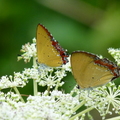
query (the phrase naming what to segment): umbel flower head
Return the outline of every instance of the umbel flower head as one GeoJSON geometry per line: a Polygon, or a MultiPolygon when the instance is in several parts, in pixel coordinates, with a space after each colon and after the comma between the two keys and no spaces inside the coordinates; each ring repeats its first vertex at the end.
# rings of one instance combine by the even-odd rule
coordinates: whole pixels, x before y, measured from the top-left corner
{"type": "MultiPolygon", "coordinates": [[[[22,120],[84,120],[86,116],[89,120],[95,118],[89,112],[94,109],[98,111],[102,119],[106,119],[105,118],[107,114],[113,115],[111,114],[116,113],[116,115],[120,115],[120,86],[116,87],[115,83],[110,83],[105,86],[94,88],[95,89],[89,91],[85,90],[79,90],[75,85],[73,88],[69,93],[65,93],[64,89],[60,89],[64,84],[63,77],[67,76],[67,72],[71,72],[70,63],[68,62],[67,64],[60,67],[52,68],[53,67],[48,67],[42,64],[39,64],[35,61],[37,60],[36,47],[36,41],[34,38],[32,44],[29,43],[22,46],[21,52],[23,53],[22,55],[18,57],[19,60],[22,59],[26,62],[30,62],[31,58],[33,59],[33,66],[30,68],[26,68],[21,72],[14,72],[14,75],[7,76],[2,76],[0,80],[0,90],[1,88],[0,95],[0,119],[17,120],[21,119],[22,120]],[[33,88],[34,94],[28,95],[27,96],[26,100],[22,98],[22,97],[18,89],[18,86],[22,88],[28,85],[29,81],[33,80],[33,88]],[[42,87],[46,87],[44,91],[39,91],[38,93],[38,86],[42,87]],[[11,89],[7,92],[3,92],[4,89],[8,89],[9,88],[11,89]],[[82,106],[84,106],[84,110],[83,108],[82,106]]],[[[116,119],[120,119],[120,116],[119,118],[116,119]]]]}

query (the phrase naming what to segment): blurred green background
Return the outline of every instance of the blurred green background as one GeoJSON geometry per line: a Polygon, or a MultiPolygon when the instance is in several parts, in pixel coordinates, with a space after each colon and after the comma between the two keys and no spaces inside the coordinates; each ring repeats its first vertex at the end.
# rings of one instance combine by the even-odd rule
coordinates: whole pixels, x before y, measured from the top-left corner
{"type": "MultiPolygon", "coordinates": [[[[63,48],[67,49],[69,53],[76,50],[82,50],[90,52],[97,54],[100,54],[112,60],[114,59],[108,54],[107,49],[111,47],[115,48],[119,48],[120,38],[120,1],[116,0],[77,0],[32,0],[28,1],[22,0],[18,1],[14,0],[0,0],[0,76],[13,74],[14,70],[16,72],[22,71],[26,67],[31,67],[31,64],[24,64],[23,60],[18,62],[17,61],[17,56],[20,52],[21,46],[28,42],[32,42],[32,40],[36,35],[36,28],[38,23],[42,23],[48,29],[63,48]]],[[[74,77],[70,74],[64,79],[68,82],[74,81],[74,77]]],[[[116,79],[116,84],[120,84],[119,79],[116,79]]],[[[31,85],[27,90],[31,90],[31,85]]]]}

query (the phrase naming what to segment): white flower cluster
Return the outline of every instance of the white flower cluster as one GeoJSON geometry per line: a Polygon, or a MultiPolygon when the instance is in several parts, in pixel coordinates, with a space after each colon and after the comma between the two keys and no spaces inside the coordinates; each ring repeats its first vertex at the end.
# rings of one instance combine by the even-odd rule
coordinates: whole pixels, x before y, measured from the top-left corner
{"type": "Polygon", "coordinates": [[[120,65],[120,49],[109,48],[108,51],[112,56],[114,58],[118,65],[120,65]]]}
{"type": "Polygon", "coordinates": [[[21,52],[23,52],[23,54],[22,55],[18,57],[18,61],[22,59],[24,59],[24,63],[25,61],[27,63],[28,61],[29,63],[32,57],[36,57],[37,56],[36,51],[36,40],[34,37],[33,42],[32,44],[28,43],[22,46],[21,52]]]}
{"type": "Polygon", "coordinates": [[[46,85],[50,87],[51,88],[55,87],[55,86],[59,87],[63,85],[64,83],[65,82],[61,81],[67,74],[66,75],[66,71],[71,71],[70,66],[68,63],[66,65],[62,65],[62,67],[53,68],[43,65],[44,64],[39,64],[38,68],[39,72],[40,78],[35,81],[41,86],[46,86],[46,85]]]}
{"type": "Polygon", "coordinates": [[[85,106],[90,107],[94,106],[94,109],[97,109],[100,114],[102,117],[102,119],[105,119],[105,116],[108,114],[112,115],[113,112],[117,114],[120,114],[120,97],[119,99],[120,93],[120,84],[117,88],[115,84],[115,83],[110,82],[105,86],[103,86],[92,89],[94,90],[88,91],[81,91],[81,99],[85,99],[86,101],[85,106]],[[110,108],[112,105],[112,111],[110,108]]]}
{"type": "Polygon", "coordinates": [[[18,72],[14,72],[14,77],[10,75],[11,76],[2,76],[0,79],[1,83],[0,81],[0,89],[10,88],[17,87],[24,87],[29,81],[31,79],[37,82],[39,82],[37,83],[41,86],[49,86],[51,88],[55,87],[57,84],[57,87],[59,87],[63,85],[64,83],[65,82],[61,81],[63,77],[67,76],[66,75],[66,71],[64,69],[60,68],[56,69],[56,72],[54,68],[49,68],[49,67],[47,68],[38,70],[38,69],[34,67],[32,68],[25,68],[23,72],[22,70],[22,73],[18,72]],[[54,76],[53,74],[54,72],[54,76]]]}
{"type": "Polygon", "coordinates": [[[3,98],[3,93],[0,94],[0,114],[0,119],[9,120],[69,120],[70,117],[75,114],[74,113],[73,110],[72,110],[74,106],[78,105],[79,103],[78,99],[77,99],[69,94],[65,94],[60,91],[51,91],[50,96],[48,96],[47,91],[43,93],[39,93],[39,95],[35,96],[29,96],[26,103],[18,102],[17,101],[19,100],[12,100],[13,97],[17,99],[16,95],[12,93],[8,95],[9,94],[5,95],[5,93],[3,98]],[[11,100],[10,98],[11,95],[11,100]],[[2,102],[1,100],[2,98],[2,102]]]}
{"type": "MultiPolygon", "coordinates": [[[[26,120],[46,120],[44,119],[53,120],[78,120],[79,118],[84,120],[87,113],[93,109],[97,109],[104,120],[107,113],[108,114],[112,115],[112,112],[115,112],[116,114],[120,114],[120,97],[119,99],[120,93],[120,85],[117,89],[114,83],[109,83],[107,86],[99,87],[95,89],[88,92],[87,90],[81,90],[81,92],[79,96],[77,96],[79,95],[73,97],[73,93],[76,92],[78,93],[79,90],[74,88],[70,94],[66,94],[60,91],[56,90],[54,90],[49,93],[46,91],[43,93],[38,93],[38,95],[34,96],[30,96],[27,98],[27,102],[25,103],[19,101],[19,96],[11,92],[9,92],[6,94],[5,94],[2,92],[0,92],[0,119],[19,120],[19,119],[26,120]],[[82,111],[77,114],[76,115],[76,110],[83,106],[83,105],[87,106],[87,109],[82,111]],[[110,107],[112,104],[112,110],[111,112],[110,107]],[[81,102],[79,102],[79,97],[81,102]]],[[[92,117],[89,113],[89,117],[93,118],[92,117]]]]}
{"type": "Polygon", "coordinates": [[[26,84],[27,83],[29,82],[29,79],[38,80],[40,75],[39,74],[37,69],[33,68],[26,68],[22,73],[18,72],[14,72],[14,77],[10,75],[11,76],[2,76],[0,79],[0,89],[10,88],[19,87],[24,87],[26,84]]]}

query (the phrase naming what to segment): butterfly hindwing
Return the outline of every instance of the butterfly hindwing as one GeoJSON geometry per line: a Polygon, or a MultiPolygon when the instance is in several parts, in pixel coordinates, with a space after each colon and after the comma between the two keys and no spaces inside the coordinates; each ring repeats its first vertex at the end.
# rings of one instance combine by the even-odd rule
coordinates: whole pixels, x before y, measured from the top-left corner
{"type": "MultiPolygon", "coordinates": [[[[77,82],[81,89],[82,88],[90,88],[95,87],[108,83],[114,76],[114,74],[111,69],[109,69],[107,65],[109,64],[109,61],[104,61],[104,64],[105,65],[97,63],[95,62],[99,60],[100,62],[101,63],[103,62],[100,58],[93,54],[81,51],[78,52],[73,52],[71,56],[71,63],[72,71],[73,75],[77,82]]],[[[117,75],[119,74],[118,72],[117,75]]],[[[118,69],[117,67],[116,69],[118,69]]]]}

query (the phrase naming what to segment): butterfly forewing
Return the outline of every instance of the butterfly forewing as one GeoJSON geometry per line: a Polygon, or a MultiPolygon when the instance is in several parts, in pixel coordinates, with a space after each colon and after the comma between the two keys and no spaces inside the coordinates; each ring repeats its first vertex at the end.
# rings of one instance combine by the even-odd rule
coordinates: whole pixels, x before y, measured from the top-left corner
{"type": "Polygon", "coordinates": [[[46,29],[41,25],[39,24],[37,28],[37,43],[36,41],[37,45],[37,49],[38,61],[40,63],[46,64],[48,66],[53,67],[57,67],[62,65],[63,63],[61,56],[58,54],[60,54],[59,51],[58,52],[52,44],[52,40],[53,38],[47,30],[48,29],[46,29]]]}

